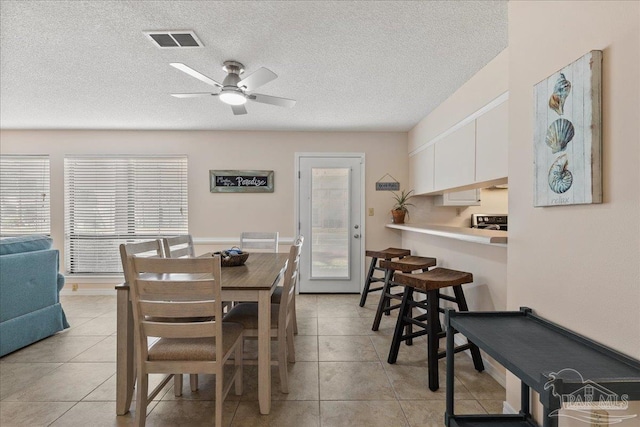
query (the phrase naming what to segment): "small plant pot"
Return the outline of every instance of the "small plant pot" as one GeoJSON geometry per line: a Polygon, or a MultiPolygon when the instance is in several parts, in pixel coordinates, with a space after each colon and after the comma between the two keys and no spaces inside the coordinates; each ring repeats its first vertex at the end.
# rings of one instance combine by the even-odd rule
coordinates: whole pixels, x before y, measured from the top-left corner
{"type": "Polygon", "coordinates": [[[393,218],[393,223],[398,224],[404,224],[404,220],[405,218],[406,212],[402,210],[393,210],[391,211],[393,218]]]}

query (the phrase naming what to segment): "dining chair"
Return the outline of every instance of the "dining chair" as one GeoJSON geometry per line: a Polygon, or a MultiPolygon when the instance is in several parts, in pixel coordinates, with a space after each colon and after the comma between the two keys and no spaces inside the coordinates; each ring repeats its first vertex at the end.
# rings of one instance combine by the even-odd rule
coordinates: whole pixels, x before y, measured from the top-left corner
{"type": "MultiPolygon", "coordinates": [[[[278,342],[278,353],[277,360],[271,362],[279,367],[281,390],[284,394],[289,392],[287,362],[295,363],[295,347],[294,349],[291,303],[295,294],[295,287],[299,271],[298,267],[303,240],[301,235],[290,248],[283,286],[282,296],[280,304],[271,304],[271,339],[278,342]]],[[[225,316],[224,321],[241,324],[244,328],[243,337],[248,338],[256,338],[258,334],[258,303],[239,303],[225,316]]]]}
{"type": "MultiPolygon", "coordinates": [[[[290,307],[292,319],[293,332],[297,335],[298,333],[297,317],[296,310],[296,301],[295,284],[294,287],[294,291],[292,300],[290,304],[290,307]]],[[[273,293],[271,297],[271,304],[279,304],[282,297],[283,286],[277,286],[273,293]]],[[[301,243],[305,239],[300,235],[301,243]]],[[[299,275],[299,264],[298,269],[297,275],[299,275]]]]}
{"type": "MultiPolygon", "coordinates": [[[[158,239],[149,241],[136,243],[128,243],[120,245],[120,254],[126,283],[130,285],[134,279],[133,269],[129,259],[132,256],[140,257],[141,256],[162,258],[165,254],[172,253],[163,248],[171,247],[166,245],[166,239],[158,239]]],[[[174,393],[176,397],[182,396],[183,382],[183,377],[181,372],[174,374],[174,393]]],[[[198,379],[197,375],[190,375],[190,386],[192,391],[198,390],[198,379]]],[[[179,253],[174,250],[174,254],[179,253]]]]}
{"type": "Polygon", "coordinates": [[[165,257],[170,258],[195,257],[195,253],[193,241],[192,236],[189,234],[183,235],[172,237],[162,239],[164,250],[165,257]]]}
{"type": "Polygon", "coordinates": [[[240,238],[240,247],[243,251],[249,249],[251,250],[256,249],[261,251],[278,253],[279,237],[279,232],[242,232],[240,238]]]}
{"type": "Polygon", "coordinates": [[[137,388],[135,421],[137,426],[145,426],[148,400],[148,375],[152,373],[167,373],[181,372],[193,374],[202,373],[215,375],[215,408],[214,425],[220,427],[222,423],[223,401],[234,383],[236,396],[242,394],[243,348],[243,328],[241,324],[222,322],[221,281],[220,257],[179,259],[157,258],[141,258],[133,256],[130,260],[135,276],[132,287],[133,314],[136,336],[137,388]],[[230,355],[234,355],[234,367],[230,382],[224,386],[224,365],[231,362],[230,355]],[[160,338],[149,347],[147,342],[150,337],[160,338]],[[176,322],[176,317],[182,321],[176,322]]]}

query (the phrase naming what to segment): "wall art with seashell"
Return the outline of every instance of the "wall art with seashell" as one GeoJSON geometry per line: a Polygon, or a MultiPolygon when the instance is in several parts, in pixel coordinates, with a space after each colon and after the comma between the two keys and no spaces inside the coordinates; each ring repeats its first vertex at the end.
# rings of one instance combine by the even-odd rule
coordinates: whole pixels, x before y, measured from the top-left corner
{"type": "Polygon", "coordinates": [[[602,203],[601,140],[601,85],[602,51],[594,50],[538,83],[534,87],[535,116],[534,131],[534,207],[580,204],[602,203]]]}

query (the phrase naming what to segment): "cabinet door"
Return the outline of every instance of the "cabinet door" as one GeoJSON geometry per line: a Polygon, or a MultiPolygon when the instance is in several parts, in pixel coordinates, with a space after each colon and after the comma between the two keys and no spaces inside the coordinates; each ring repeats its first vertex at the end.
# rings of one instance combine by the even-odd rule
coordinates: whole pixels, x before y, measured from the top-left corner
{"type": "Polygon", "coordinates": [[[435,144],[435,190],[440,190],[464,186],[475,182],[475,121],[473,121],[442,139],[435,144]]]}
{"type": "Polygon", "coordinates": [[[434,157],[435,149],[434,145],[430,145],[410,158],[409,162],[411,182],[411,188],[415,190],[415,194],[422,194],[434,191],[434,157]]]}
{"type": "Polygon", "coordinates": [[[502,104],[482,115],[476,121],[476,171],[475,182],[481,182],[508,177],[508,100],[502,104]]]}
{"type": "Polygon", "coordinates": [[[439,206],[479,206],[481,201],[480,198],[480,189],[472,189],[463,191],[446,193],[442,195],[439,195],[434,198],[434,205],[439,206]]]}

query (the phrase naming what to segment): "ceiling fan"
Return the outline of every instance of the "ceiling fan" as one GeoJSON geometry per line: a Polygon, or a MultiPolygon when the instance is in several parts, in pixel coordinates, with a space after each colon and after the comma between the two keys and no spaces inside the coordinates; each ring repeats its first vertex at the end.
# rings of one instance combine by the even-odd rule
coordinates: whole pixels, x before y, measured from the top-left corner
{"type": "Polygon", "coordinates": [[[245,78],[241,79],[240,75],[244,73],[244,65],[238,62],[229,60],[224,62],[223,70],[228,73],[221,84],[199,72],[182,63],[170,63],[171,66],[203,82],[221,89],[220,93],[172,93],[171,95],[178,98],[189,98],[213,96],[217,96],[223,102],[231,106],[234,115],[239,115],[248,114],[244,104],[249,100],[262,103],[284,107],[294,107],[296,100],[255,93],[250,93],[255,89],[277,78],[277,75],[270,70],[264,67],[260,68],[245,78]]]}

